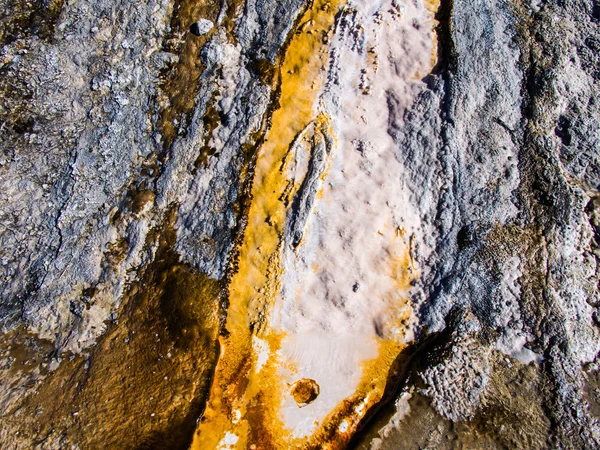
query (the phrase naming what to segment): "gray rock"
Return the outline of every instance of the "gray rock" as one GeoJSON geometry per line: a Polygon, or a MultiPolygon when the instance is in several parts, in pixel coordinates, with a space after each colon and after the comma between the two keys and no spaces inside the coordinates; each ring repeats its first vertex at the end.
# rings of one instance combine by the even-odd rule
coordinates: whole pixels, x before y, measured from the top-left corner
{"type": "Polygon", "coordinates": [[[190,26],[190,32],[195,35],[197,36],[201,36],[206,34],[212,29],[214,25],[213,24],[210,20],[204,19],[199,19],[199,20],[190,26]]]}

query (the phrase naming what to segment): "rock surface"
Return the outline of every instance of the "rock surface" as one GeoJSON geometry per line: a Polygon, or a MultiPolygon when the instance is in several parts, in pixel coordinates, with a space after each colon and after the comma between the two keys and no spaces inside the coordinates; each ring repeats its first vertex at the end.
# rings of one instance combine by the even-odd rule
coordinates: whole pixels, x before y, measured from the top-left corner
{"type": "Polygon", "coordinates": [[[0,448],[361,448],[600,448],[600,299],[598,295],[600,248],[600,6],[596,0],[431,0],[331,1],[62,0],[0,3],[0,448]],[[298,402],[293,395],[300,379],[315,387],[298,402]]]}

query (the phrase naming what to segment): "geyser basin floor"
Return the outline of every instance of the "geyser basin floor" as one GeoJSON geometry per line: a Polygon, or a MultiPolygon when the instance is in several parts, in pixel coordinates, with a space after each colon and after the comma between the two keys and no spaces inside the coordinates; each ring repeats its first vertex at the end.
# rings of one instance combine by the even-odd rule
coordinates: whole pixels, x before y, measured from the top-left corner
{"type": "Polygon", "coordinates": [[[409,297],[410,282],[418,275],[411,253],[419,236],[419,216],[414,213],[403,185],[403,168],[396,156],[397,149],[388,133],[387,103],[391,97],[404,109],[425,86],[420,79],[428,73],[437,59],[433,17],[438,6],[432,2],[352,2],[316,0],[301,19],[281,63],[279,108],[274,112],[268,134],[258,156],[248,222],[239,258],[239,268],[231,283],[226,333],[221,337],[221,354],[208,404],[192,448],[342,448],[371,406],[380,401],[393,360],[413,337],[414,317],[409,297]],[[310,386],[310,395],[297,392],[300,381],[310,386]]]}

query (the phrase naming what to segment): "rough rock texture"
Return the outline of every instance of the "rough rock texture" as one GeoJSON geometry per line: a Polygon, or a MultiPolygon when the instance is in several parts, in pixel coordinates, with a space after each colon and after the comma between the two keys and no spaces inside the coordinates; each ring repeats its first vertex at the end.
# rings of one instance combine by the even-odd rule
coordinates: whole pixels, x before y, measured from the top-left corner
{"type": "MultiPolygon", "coordinates": [[[[280,103],[281,69],[290,40],[312,26],[299,20],[310,5],[307,1],[67,0],[19,2],[0,1],[0,448],[188,448],[207,402],[219,352],[217,335],[226,336],[230,282],[237,270],[252,194],[256,160],[280,103]]],[[[600,248],[600,4],[595,0],[442,0],[396,0],[372,3],[376,13],[401,18],[415,9],[435,9],[438,50],[436,67],[413,83],[406,97],[392,86],[369,86],[370,72],[364,71],[359,88],[367,97],[381,87],[387,95],[376,99],[400,170],[390,184],[406,195],[408,212],[418,217],[410,243],[411,260],[420,275],[410,281],[415,339],[397,357],[388,376],[384,397],[363,416],[350,448],[600,448],[600,318],[598,293],[600,248]]],[[[371,50],[363,47],[368,18],[359,14],[361,2],[348,1],[344,13],[334,12],[336,28],[322,39],[332,50],[327,82],[323,102],[334,112],[344,96],[344,76],[352,71],[340,42],[355,42],[353,50],[367,58],[371,50]]],[[[324,160],[337,153],[328,136],[311,124],[312,155],[304,181],[291,203],[284,237],[298,247],[304,237],[322,181],[329,175],[324,160]]],[[[353,140],[368,172],[374,153],[367,140],[353,140]]],[[[365,285],[359,281],[346,287],[360,293],[365,285]]],[[[326,385],[319,380],[321,399],[327,395],[326,385]]],[[[233,437],[221,447],[235,448],[233,437]]]]}

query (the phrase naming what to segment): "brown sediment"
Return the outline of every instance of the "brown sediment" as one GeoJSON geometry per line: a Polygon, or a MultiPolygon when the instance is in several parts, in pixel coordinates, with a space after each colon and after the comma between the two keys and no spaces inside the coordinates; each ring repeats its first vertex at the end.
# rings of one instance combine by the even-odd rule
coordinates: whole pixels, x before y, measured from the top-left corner
{"type": "Polygon", "coordinates": [[[589,409],[593,416],[600,419],[600,373],[596,370],[590,370],[589,364],[584,367],[584,372],[586,376],[585,388],[584,389],[585,395],[584,397],[589,406],[589,409]]]}
{"type": "MultiPolygon", "coordinates": [[[[197,419],[202,413],[218,353],[219,302],[223,286],[218,282],[181,264],[172,250],[175,235],[170,218],[165,226],[155,262],[145,269],[141,281],[130,288],[118,318],[106,324],[108,329],[89,355],[77,356],[56,352],[51,344],[46,345],[20,330],[3,336],[0,348],[15,360],[2,378],[9,381],[12,370],[29,379],[28,388],[21,400],[0,417],[1,422],[20,432],[20,436],[30,442],[60,442],[63,447],[141,449],[171,448],[184,449],[189,447],[197,419]],[[63,360],[53,373],[47,365],[57,358],[63,360]]],[[[94,302],[92,294],[87,302],[94,302]]]]}
{"type": "Polygon", "coordinates": [[[125,207],[129,210],[134,214],[139,214],[148,204],[153,203],[155,199],[155,195],[153,191],[148,189],[131,189],[128,194],[125,200],[125,207]]]}
{"type": "Polygon", "coordinates": [[[209,146],[213,132],[221,122],[221,118],[214,104],[210,104],[207,108],[207,110],[202,119],[204,126],[204,144],[200,150],[200,153],[194,164],[196,168],[204,166],[208,163],[209,157],[215,155],[216,149],[209,146]]]}
{"type": "Polygon", "coordinates": [[[42,39],[51,39],[54,31],[54,27],[63,5],[63,0],[52,0],[48,1],[38,0],[27,1],[19,0],[0,0],[0,46],[11,43],[17,39],[35,35],[42,39]]]}
{"type": "MultiPolygon", "coordinates": [[[[165,40],[164,50],[178,56],[178,61],[164,70],[159,104],[162,105],[158,122],[158,127],[163,139],[163,146],[165,150],[169,149],[178,134],[186,132],[189,120],[195,106],[196,96],[200,75],[204,69],[200,56],[201,50],[218,29],[217,20],[222,7],[222,0],[180,0],[175,3],[170,26],[172,30],[165,40]],[[214,28],[206,34],[201,36],[196,36],[189,31],[189,27],[201,18],[209,20],[215,24],[214,28]]],[[[227,10],[221,25],[225,30],[230,40],[234,40],[233,35],[234,20],[240,12],[241,0],[227,1],[227,10]]]]}
{"type": "Polygon", "coordinates": [[[189,27],[200,18],[216,21],[220,7],[220,0],[211,0],[199,2],[191,0],[182,0],[175,3],[170,26],[172,31],[165,41],[164,50],[177,55],[179,59],[174,65],[169,67],[164,71],[160,94],[163,99],[157,103],[161,106],[158,128],[163,138],[163,146],[165,150],[170,148],[180,129],[185,130],[195,104],[199,78],[204,68],[200,58],[200,51],[213,34],[212,30],[204,36],[196,36],[189,32],[189,27]]]}
{"type": "Polygon", "coordinates": [[[249,68],[256,74],[257,74],[262,83],[267,86],[272,85],[276,75],[276,66],[268,60],[264,58],[256,58],[249,63],[249,68]]]}
{"type": "Polygon", "coordinates": [[[419,374],[442,354],[452,347],[451,331],[446,331],[425,337],[419,347],[415,346],[406,354],[408,358],[400,362],[401,376],[390,388],[391,398],[397,398],[401,387],[405,387],[406,414],[390,426],[390,421],[398,410],[392,402],[383,403],[362,431],[355,436],[349,447],[356,450],[395,450],[400,441],[405,449],[437,448],[441,449],[472,448],[500,449],[507,448],[547,448],[550,424],[543,410],[544,389],[540,366],[536,364],[525,365],[516,360],[496,351],[491,354],[490,380],[482,398],[482,406],[471,420],[452,422],[442,417],[432,405],[430,399],[419,393],[424,386],[419,374]],[[383,442],[377,440],[385,435],[383,442]]]}
{"type": "Polygon", "coordinates": [[[320,392],[320,388],[318,384],[315,380],[306,378],[302,378],[293,384],[291,388],[291,394],[294,399],[299,406],[304,406],[313,402],[318,396],[320,392]]]}

